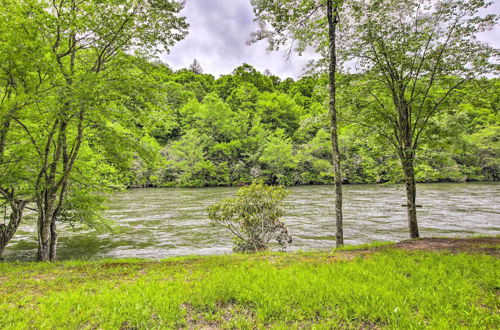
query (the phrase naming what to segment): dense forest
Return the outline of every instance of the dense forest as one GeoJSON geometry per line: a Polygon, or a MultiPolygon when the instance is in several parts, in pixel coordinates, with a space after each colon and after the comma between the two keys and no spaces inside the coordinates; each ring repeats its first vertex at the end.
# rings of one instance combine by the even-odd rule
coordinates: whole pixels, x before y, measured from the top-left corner
{"type": "Polygon", "coordinates": [[[267,41],[270,50],[280,50],[293,40],[289,53],[312,48],[320,57],[299,80],[279,78],[268,70],[262,73],[246,63],[217,78],[203,72],[203,66],[195,60],[190,67],[175,71],[159,59],[189,33],[189,25],[181,12],[185,4],[181,1],[92,0],[84,1],[0,0],[0,71],[0,206],[4,209],[0,232],[0,256],[27,213],[36,218],[39,260],[55,260],[59,223],[82,224],[93,227],[106,226],[103,213],[106,193],[129,187],[180,187],[239,186],[257,182],[279,185],[335,184],[336,243],[342,246],[342,183],[405,182],[411,238],[419,237],[416,216],[416,182],[498,180],[500,167],[500,81],[497,77],[499,51],[476,38],[498,24],[498,16],[481,13],[491,4],[483,2],[443,1],[437,5],[415,1],[392,1],[392,5],[382,6],[380,1],[278,1],[250,0],[259,29],[251,34],[249,42],[267,41]],[[338,23],[341,15],[352,18],[345,24],[338,23]],[[349,67],[349,61],[357,63],[356,71],[349,67]]]}
{"type": "MultiPolygon", "coordinates": [[[[333,180],[328,115],[328,81],[325,75],[307,75],[297,80],[280,78],[268,72],[261,73],[249,65],[242,65],[229,74],[216,79],[211,75],[203,74],[201,66],[195,61],[190,68],[174,71],[161,62],[147,63],[148,75],[158,84],[157,115],[163,119],[150,130],[156,152],[154,162],[147,163],[137,158],[131,161],[123,182],[126,186],[189,187],[240,185],[260,179],[268,183],[289,185],[330,184],[333,180]]],[[[498,180],[500,171],[500,79],[485,79],[463,85],[446,105],[446,109],[429,124],[429,131],[416,158],[416,177],[419,182],[498,180]]],[[[379,123],[364,119],[364,113],[372,101],[362,88],[364,82],[362,75],[341,76],[339,87],[340,139],[343,183],[371,183],[400,182],[403,177],[395,150],[377,131],[379,123]]]]}

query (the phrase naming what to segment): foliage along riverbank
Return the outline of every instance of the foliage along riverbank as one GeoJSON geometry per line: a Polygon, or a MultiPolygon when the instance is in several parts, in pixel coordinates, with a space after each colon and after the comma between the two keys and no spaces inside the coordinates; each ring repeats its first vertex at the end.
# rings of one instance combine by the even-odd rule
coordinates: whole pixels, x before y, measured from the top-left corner
{"type": "Polygon", "coordinates": [[[300,253],[268,253],[264,254],[174,258],[159,262],[132,260],[72,261],[53,263],[0,263],[0,328],[100,328],[104,329],[161,328],[297,328],[429,328],[494,328],[499,323],[498,280],[500,237],[469,239],[425,239],[386,245],[359,246],[357,251],[347,247],[341,250],[300,253]]]}
{"type": "MultiPolygon", "coordinates": [[[[269,73],[264,74],[247,64],[237,67],[232,73],[216,79],[211,75],[186,70],[173,71],[158,62],[149,68],[164,93],[161,118],[151,131],[157,150],[152,162],[135,161],[122,170],[121,179],[125,184],[135,186],[188,187],[245,185],[256,179],[288,185],[333,183],[331,145],[327,112],[328,96],[328,83],[326,74],[305,76],[297,80],[280,78],[269,73]]],[[[416,160],[416,180],[420,182],[453,182],[498,180],[500,167],[498,142],[499,120],[498,111],[500,99],[499,79],[482,79],[478,84],[470,83],[463,86],[454,98],[449,100],[441,114],[432,119],[416,160]]],[[[384,126],[369,115],[366,120],[371,126],[359,122],[362,111],[371,106],[369,98],[357,85],[366,83],[364,75],[339,77],[339,133],[343,179],[344,183],[400,182],[404,176],[395,151],[377,132],[384,126]]]]}

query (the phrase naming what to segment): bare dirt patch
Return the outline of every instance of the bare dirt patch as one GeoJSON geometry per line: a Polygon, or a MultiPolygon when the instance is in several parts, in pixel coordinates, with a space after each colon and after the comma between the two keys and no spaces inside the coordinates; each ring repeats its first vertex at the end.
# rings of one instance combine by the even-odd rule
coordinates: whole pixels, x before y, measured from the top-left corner
{"type": "Polygon", "coordinates": [[[148,266],[155,263],[156,262],[138,262],[134,263],[128,262],[114,262],[110,263],[106,263],[99,266],[104,269],[124,268],[131,267],[141,268],[145,266],[148,266]]]}
{"type": "Polygon", "coordinates": [[[500,237],[486,237],[482,238],[423,238],[399,242],[394,244],[394,247],[406,250],[418,250],[437,251],[444,250],[457,253],[483,253],[498,256],[500,256],[500,237]]]}

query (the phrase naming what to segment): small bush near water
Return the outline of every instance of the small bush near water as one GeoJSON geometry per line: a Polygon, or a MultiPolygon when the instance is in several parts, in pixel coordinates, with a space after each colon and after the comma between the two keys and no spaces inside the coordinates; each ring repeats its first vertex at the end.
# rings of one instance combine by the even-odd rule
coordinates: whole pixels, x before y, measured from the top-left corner
{"type": "Polygon", "coordinates": [[[284,222],[281,220],[285,211],[283,203],[283,199],[287,196],[288,192],[281,186],[276,187],[270,186],[260,183],[255,183],[238,190],[236,198],[227,198],[211,206],[208,210],[209,218],[217,223],[226,227],[235,235],[234,244],[234,251],[239,252],[251,252],[267,250],[269,247],[269,242],[274,238],[284,250],[288,244],[292,242],[292,236],[289,234],[284,222]]]}

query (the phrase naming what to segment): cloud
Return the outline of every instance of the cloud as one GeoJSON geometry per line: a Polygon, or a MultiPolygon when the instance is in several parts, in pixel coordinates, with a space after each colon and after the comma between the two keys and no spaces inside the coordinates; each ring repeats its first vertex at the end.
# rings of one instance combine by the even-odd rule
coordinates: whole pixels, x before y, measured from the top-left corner
{"type": "MultiPolygon", "coordinates": [[[[484,42],[489,44],[493,47],[499,49],[500,49],[500,27],[498,24],[490,31],[488,31],[484,32],[478,36],[478,39],[484,42]]],[[[484,10],[483,10],[481,14],[485,14],[492,13],[496,14],[500,13],[500,1],[495,1],[491,6],[484,10]]]]}
{"type": "Polygon", "coordinates": [[[230,73],[235,68],[243,63],[251,64],[260,71],[268,69],[273,73],[283,77],[299,77],[308,61],[313,58],[314,54],[310,53],[303,56],[294,55],[290,60],[286,60],[282,52],[267,52],[267,42],[262,41],[252,45],[246,44],[251,32],[257,30],[258,26],[253,20],[254,16],[249,0],[188,0],[182,14],[186,16],[190,25],[189,34],[185,39],[174,46],[169,54],[163,54],[162,59],[175,69],[188,67],[195,58],[199,61],[205,72],[216,76],[230,73]]]}
{"type": "MultiPolygon", "coordinates": [[[[311,52],[306,52],[302,57],[294,54],[290,60],[286,60],[283,52],[267,52],[267,42],[262,41],[250,46],[246,44],[251,32],[257,30],[258,26],[253,20],[254,14],[249,0],[187,0],[186,5],[182,13],[187,19],[190,24],[189,34],[185,39],[174,46],[169,54],[162,55],[162,59],[174,69],[187,68],[195,58],[199,61],[205,72],[217,76],[230,73],[235,68],[243,63],[251,64],[260,71],[268,69],[273,73],[283,78],[288,77],[298,78],[302,73],[307,62],[318,56],[311,52]]],[[[490,44],[496,48],[500,48],[500,27],[496,26],[494,30],[481,34],[479,39],[490,44]]],[[[496,13],[500,12],[500,3],[495,3],[486,11],[496,13]]]]}

